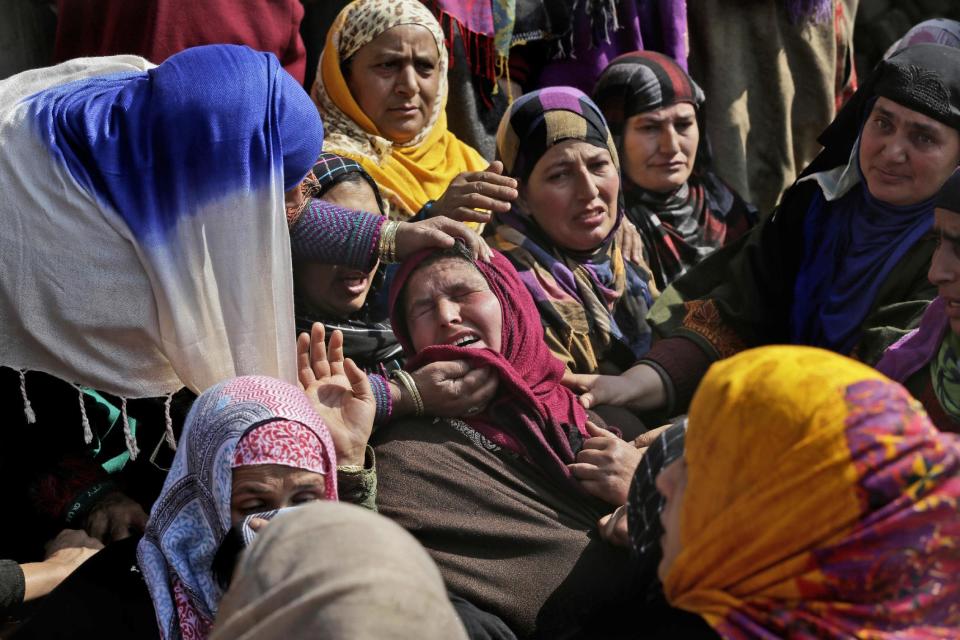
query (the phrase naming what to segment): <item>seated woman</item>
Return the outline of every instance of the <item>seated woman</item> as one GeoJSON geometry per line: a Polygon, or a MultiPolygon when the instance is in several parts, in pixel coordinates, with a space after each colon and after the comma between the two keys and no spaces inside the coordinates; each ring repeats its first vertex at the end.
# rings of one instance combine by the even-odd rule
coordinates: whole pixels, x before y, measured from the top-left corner
{"type": "Polygon", "coordinates": [[[621,160],[626,215],[643,236],[647,258],[657,286],[661,290],[714,250],[738,239],[757,221],[757,212],[712,171],[712,159],[703,124],[704,93],[684,70],[668,56],[650,51],[638,51],[617,57],[601,74],[592,95],[607,120],[621,160]]]}
{"type": "MultiPolygon", "coordinates": [[[[335,330],[342,334],[344,356],[350,358],[366,371],[377,400],[377,424],[417,412],[414,399],[404,385],[388,377],[403,366],[404,358],[401,347],[394,336],[387,314],[385,296],[377,291],[385,279],[385,266],[378,261],[368,270],[317,261],[310,249],[309,237],[315,233],[317,208],[311,199],[317,199],[353,210],[385,214],[378,186],[356,161],[324,151],[305,182],[306,210],[296,213],[290,229],[293,261],[294,295],[298,333],[310,333],[314,322],[322,322],[327,343],[335,330]]],[[[471,407],[485,405],[493,395],[497,384],[496,376],[488,369],[469,370],[466,362],[455,361],[430,364],[410,374],[423,402],[422,412],[439,416],[458,416],[471,407]]]]}
{"type": "Polygon", "coordinates": [[[649,272],[624,258],[617,235],[622,219],[618,155],[600,110],[580,91],[567,87],[554,87],[527,94],[513,103],[498,131],[498,158],[503,162],[506,174],[518,179],[521,194],[508,213],[498,213],[490,225],[488,241],[511,261],[535,300],[550,350],[574,373],[619,373],[634,364],[650,347],[651,333],[644,319],[652,302],[649,272]]]}
{"type": "Polygon", "coordinates": [[[684,412],[692,393],[711,363],[751,346],[783,342],[819,346],[875,364],[885,348],[915,325],[935,292],[925,277],[934,245],[928,233],[933,222],[933,199],[960,161],[960,50],[938,45],[916,45],[883,62],[820,138],[825,149],[783,197],[780,207],[739,242],[719,250],[675,282],[661,296],[649,315],[659,339],[643,361],[621,376],[580,377],[583,403],[613,403],[639,410],[662,408],[670,415],[684,412]]]}
{"type": "Polygon", "coordinates": [[[24,637],[75,637],[93,634],[103,637],[169,637],[207,637],[241,544],[231,547],[223,544],[235,525],[248,537],[278,510],[313,500],[338,500],[337,461],[334,443],[322,417],[299,388],[272,378],[247,375],[216,385],[200,395],[191,409],[171,468],[138,545],[133,538],[106,547],[70,577],[22,631],[24,637]],[[124,602],[115,615],[89,616],[96,600],[124,602]]]}
{"type": "Polygon", "coordinates": [[[506,211],[516,194],[514,180],[500,175],[501,167],[496,163],[489,166],[477,151],[462,142],[447,129],[446,107],[448,54],[439,24],[429,10],[416,0],[357,0],[345,7],[329,30],[312,94],[323,118],[328,135],[323,149],[357,160],[380,186],[391,218],[444,216],[463,221],[486,222],[490,215],[479,210],[506,211]]]}
{"type": "MultiPolygon", "coordinates": [[[[691,402],[684,456],[667,466],[656,479],[656,486],[666,499],[659,573],[670,608],[648,618],[652,638],[862,637],[883,638],[953,637],[960,622],[957,543],[960,538],[960,439],[937,431],[914,399],[900,386],[862,364],[816,348],[776,346],[747,351],[713,366],[691,402]]],[[[645,533],[638,520],[628,517],[631,544],[645,533]]],[[[639,485],[631,495],[631,505],[645,493],[639,485]]]]}
{"type": "Polygon", "coordinates": [[[935,205],[934,231],[939,238],[928,273],[929,281],[938,288],[938,297],[928,306],[918,327],[889,347],[877,365],[879,371],[904,385],[923,405],[934,424],[943,431],[960,432],[960,392],[958,372],[958,356],[960,352],[960,314],[955,310],[960,301],[960,173],[955,173],[945,184],[937,198],[935,205]]]}
{"type": "Polygon", "coordinates": [[[412,532],[435,559],[450,590],[505,621],[519,637],[554,637],[593,625],[611,615],[616,622],[630,609],[628,589],[633,578],[626,555],[596,538],[596,520],[612,506],[592,497],[573,471],[579,453],[612,436],[592,424],[572,393],[560,384],[565,368],[547,349],[536,306],[517,273],[506,259],[496,253],[490,263],[476,262],[456,251],[421,252],[403,263],[390,289],[391,317],[397,337],[408,355],[407,370],[435,361],[458,359],[495,370],[501,382],[495,400],[484,408],[476,407],[459,419],[403,420],[377,432],[372,441],[377,457],[378,509],[412,532]]]}

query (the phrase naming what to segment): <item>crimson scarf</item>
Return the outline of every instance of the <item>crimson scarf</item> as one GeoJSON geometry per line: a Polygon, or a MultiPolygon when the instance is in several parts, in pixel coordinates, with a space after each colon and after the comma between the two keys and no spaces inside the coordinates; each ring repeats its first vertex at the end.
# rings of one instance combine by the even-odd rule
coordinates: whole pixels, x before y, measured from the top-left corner
{"type": "Polygon", "coordinates": [[[396,336],[408,357],[406,368],[411,371],[436,361],[467,360],[475,367],[491,367],[498,373],[500,381],[496,397],[481,414],[463,419],[467,424],[493,442],[523,457],[551,476],[577,486],[566,465],[573,462],[587,435],[586,427],[587,415],[573,393],[560,383],[566,367],[550,351],[545,342],[539,314],[533,299],[511,263],[496,250],[490,263],[479,261],[470,262],[483,276],[500,303],[503,319],[500,352],[443,345],[429,346],[415,355],[400,298],[404,286],[419,265],[435,251],[427,250],[413,255],[402,264],[391,284],[389,296],[392,323],[396,336]]]}

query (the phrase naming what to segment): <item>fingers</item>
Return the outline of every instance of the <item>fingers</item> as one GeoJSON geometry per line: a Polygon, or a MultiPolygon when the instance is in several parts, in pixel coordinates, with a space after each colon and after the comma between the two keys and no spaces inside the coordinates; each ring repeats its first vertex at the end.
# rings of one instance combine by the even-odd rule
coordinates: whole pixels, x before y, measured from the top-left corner
{"type": "Polygon", "coordinates": [[[331,336],[328,347],[328,361],[331,375],[344,375],[344,369],[343,334],[338,330],[334,330],[331,336]]]}
{"type": "Polygon", "coordinates": [[[594,383],[599,377],[597,374],[577,374],[570,371],[566,370],[561,381],[562,384],[575,392],[583,393],[589,391],[592,387],[594,383]]]}
{"type": "Polygon", "coordinates": [[[321,379],[329,377],[330,373],[330,368],[327,359],[325,342],[324,327],[322,323],[316,322],[311,326],[310,355],[310,360],[312,369],[316,379],[321,379]]]}
{"type": "Polygon", "coordinates": [[[373,399],[373,394],[368,377],[364,371],[351,359],[347,358],[344,362],[344,371],[352,390],[354,397],[360,399],[373,399]]]}
{"type": "Polygon", "coordinates": [[[269,521],[263,518],[255,517],[257,518],[253,518],[249,521],[249,525],[252,530],[259,533],[261,529],[268,524],[269,521]]]}
{"type": "MultiPolygon", "coordinates": [[[[428,377],[432,377],[430,372],[435,372],[444,380],[452,380],[462,378],[472,372],[468,362],[464,360],[453,360],[449,361],[439,361],[424,366],[414,372],[415,378],[419,374],[428,377]]],[[[485,369],[478,369],[477,373],[485,369]]]]}
{"type": "Polygon", "coordinates": [[[484,171],[476,172],[469,172],[462,174],[464,179],[467,183],[478,182],[484,182],[496,186],[502,186],[515,191],[518,185],[517,180],[512,177],[503,175],[503,165],[501,161],[494,161],[484,171]]]}
{"type": "Polygon", "coordinates": [[[86,532],[92,537],[102,542],[109,542],[106,538],[109,522],[105,513],[101,510],[95,510],[89,517],[87,521],[86,532]]]}
{"type": "Polygon", "coordinates": [[[571,473],[577,480],[584,481],[598,481],[606,477],[603,473],[596,465],[579,462],[566,465],[571,473]]]}
{"type": "Polygon", "coordinates": [[[649,431],[635,438],[633,442],[635,447],[640,448],[646,448],[652,445],[656,440],[665,430],[672,425],[667,424],[649,431]]]}
{"type": "MultiPolygon", "coordinates": [[[[481,211],[461,206],[447,213],[450,218],[462,222],[473,222],[487,224],[491,218],[491,214],[485,211],[481,211]]],[[[495,206],[490,205],[477,206],[483,209],[498,210],[495,206]]]]}
{"type": "Polygon", "coordinates": [[[588,392],[579,396],[579,400],[582,406],[586,409],[588,409],[594,406],[595,400],[593,394],[588,392]]]}
{"type": "Polygon", "coordinates": [[[591,421],[587,421],[586,424],[587,432],[593,437],[619,439],[613,433],[606,429],[598,426],[591,421]]]}
{"type": "Polygon", "coordinates": [[[316,381],[316,376],[313,370],[310,359],[310,345],[311,339],[310,335],[305,332],[301,332],[297,338],[297,361],[298,379],[301,389],[305,389],[311,384],[316,381]]]}
{"type": "MultiPolygon", "coordinates": [[[[460,223],[446,218],[434,218],[439,229],[449,237],[460,237],[463,240],[473,257],[488,262],[492,256],[492,252],[485,242],[477,233],[460,223]]],[[[453,243],[451,238],[451,243],[447,246],[452,246],[453,243]]]]}

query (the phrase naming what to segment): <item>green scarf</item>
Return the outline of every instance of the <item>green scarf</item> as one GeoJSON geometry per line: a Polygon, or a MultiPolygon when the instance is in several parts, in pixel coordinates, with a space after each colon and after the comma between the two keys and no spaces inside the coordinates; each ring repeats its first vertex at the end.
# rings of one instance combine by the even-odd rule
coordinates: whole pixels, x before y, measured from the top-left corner
{"type": "Polygon", "coordinates": [[[935,393],[942,408],[953,418],[960,421],[960,363],[957,358],[960,353],[960,337],[948,330],[936,357],[931,361],[930,368],[931,379],[935,393]]]}

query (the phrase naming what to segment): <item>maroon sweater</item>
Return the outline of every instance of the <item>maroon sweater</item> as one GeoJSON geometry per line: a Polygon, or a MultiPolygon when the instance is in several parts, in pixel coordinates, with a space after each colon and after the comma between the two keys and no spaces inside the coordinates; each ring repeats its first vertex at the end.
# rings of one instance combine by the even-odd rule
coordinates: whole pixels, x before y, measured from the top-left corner
{"type": "Polygon", "coordinates": [[[288,72],[302,84],[305,74],[306,54],[299,30],[304,11],[299,0],[261,0],[241,2],[222,0],[57,0],[58,20],[54,57],[54,63],[78,57],[130,54],[139,55],[157,64],[183,49],[204,44],[243,44],[257,50],[274,53],[288,72]]]}

